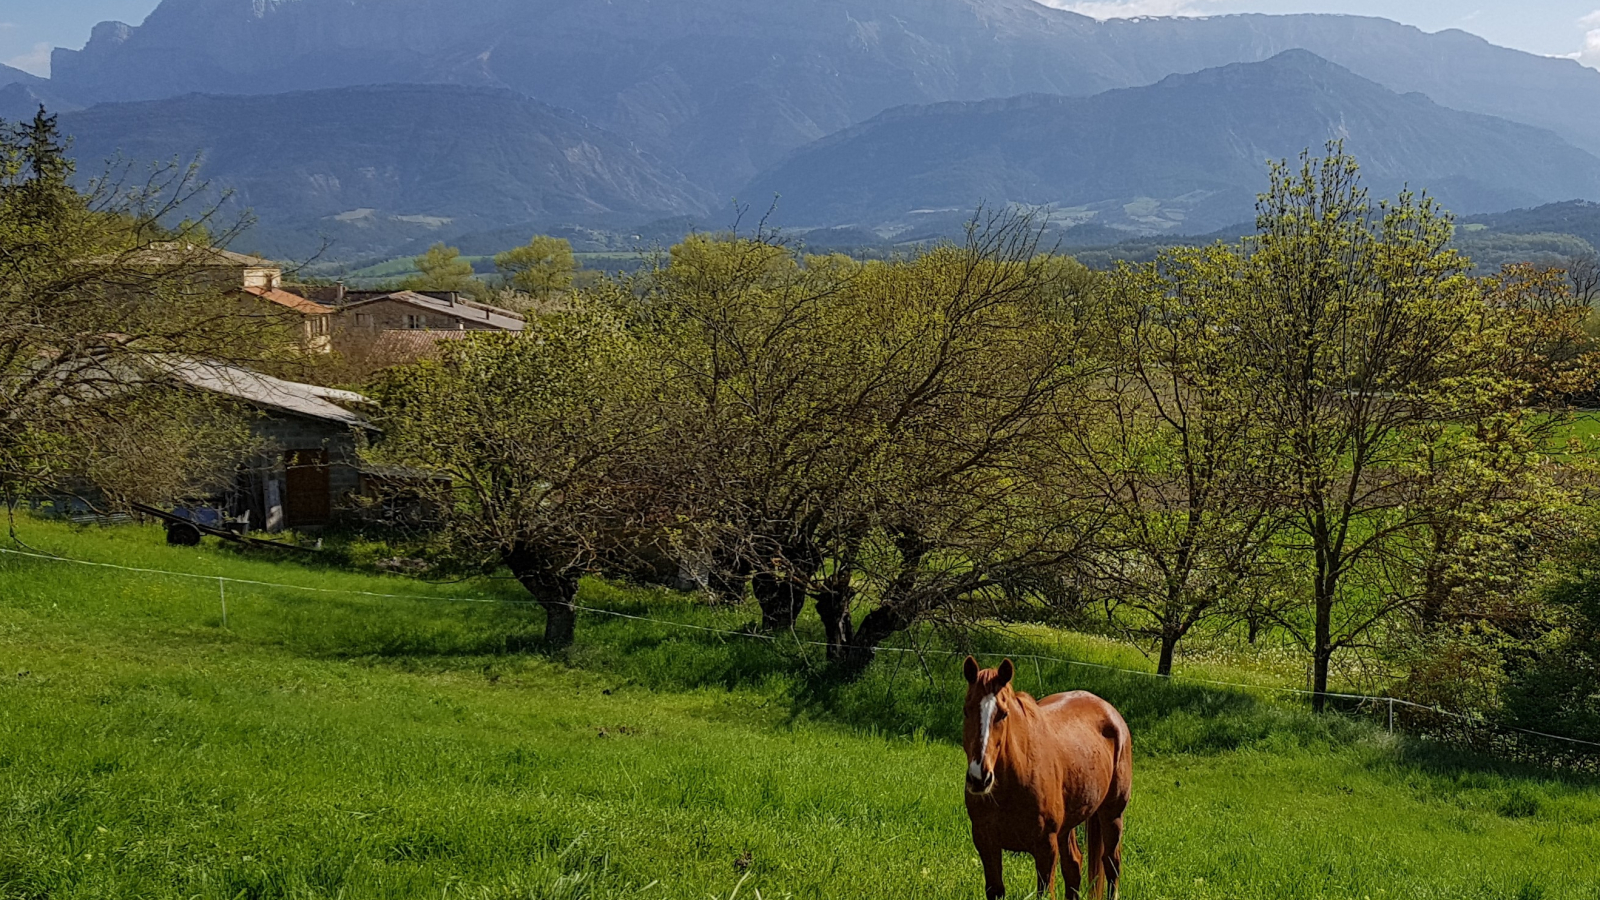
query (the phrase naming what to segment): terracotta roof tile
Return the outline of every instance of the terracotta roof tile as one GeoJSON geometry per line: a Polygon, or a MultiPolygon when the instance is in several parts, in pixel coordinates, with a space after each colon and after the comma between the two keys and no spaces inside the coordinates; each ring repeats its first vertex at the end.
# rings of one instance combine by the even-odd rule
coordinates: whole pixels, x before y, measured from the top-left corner
{"type": "Polygon", "coordinates": [[[435,357],[438,353],[438,345],[442,342],[450,342],[485,333],[460,330],[416,330],[391,329],[381,331],[371,346],[370,353],[375,358],[384,360],[407,361],[435,357]]]}
{"type": "Polygon", "coordinates": [[[243,287],[245,292],[309,316],[320,315],[328,315],[334,312],[331,308],[295,294],[279,289],[270,289],[254,287],[243,287]]]}

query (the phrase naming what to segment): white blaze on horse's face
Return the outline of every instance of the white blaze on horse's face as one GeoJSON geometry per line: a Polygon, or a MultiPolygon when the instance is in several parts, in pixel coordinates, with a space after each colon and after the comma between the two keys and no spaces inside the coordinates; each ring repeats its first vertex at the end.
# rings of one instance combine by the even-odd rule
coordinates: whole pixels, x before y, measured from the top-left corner
{"type": "Polygon", "coordinates": [[[970,759],[967,774],[967,791],[977,794],[987,794],[993,787],[993,772],[987,769],[987,757],[998,706],[998,698],[996,694],[989,694],[980,701],[979,714],[979,731],[977,745],[977,757],[970,759]]]}
{"type": "Polygon", "coordinates": [[[969,686],[964,707],[963,740],[969,762],[966,774],[966,789],[970,794],[982,796],[993,790],[995,779],[993,755],[997,748],[990,746],[997,743],[995,735],[997,727],[1007,714],[1008,697],[1002,697],[1014,675],[1015,667],[1011,660],[1005,660],[991,675],[982,670],[974,657],[969,656],[964,663],[964,673],[969,686]]]}

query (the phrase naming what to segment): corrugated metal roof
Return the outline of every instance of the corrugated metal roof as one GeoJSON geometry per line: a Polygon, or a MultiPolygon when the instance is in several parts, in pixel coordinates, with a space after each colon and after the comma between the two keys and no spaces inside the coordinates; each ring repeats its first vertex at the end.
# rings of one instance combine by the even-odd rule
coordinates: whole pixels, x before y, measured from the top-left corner
{"type": "Polygon", "coordinates": [[[232,397],[254,405],[292,414],[367,429],[375,428],[366,418],[331,401],[368,404],[372,401],[359,394],[279,379],[239,367],[219,363],[168,359],[159,363],[171,376],[191,387],[232,397]]]}
{"type": "Polygon", "coordinates": [[[281,268],[278,264],[266,258],[208,246],[181,242],[158,242],[124,255],[122,259],[127,262],[149,264],[171,264],[178,261],[191,265],[236,266],[240,267],[277,269],[281,268]]]}
{"type": "Polygon", "coordinates": [[[351,309],[383,301],[390,301],[405,304],[430,312],[453,316],[466,320],[483,323],[501,331],[522,331],[526,327],[523,317],[509,311],[469,301],[440,299],[412,291],[400,291],[364,299],[344,305],[341,309],[351,309]]]}

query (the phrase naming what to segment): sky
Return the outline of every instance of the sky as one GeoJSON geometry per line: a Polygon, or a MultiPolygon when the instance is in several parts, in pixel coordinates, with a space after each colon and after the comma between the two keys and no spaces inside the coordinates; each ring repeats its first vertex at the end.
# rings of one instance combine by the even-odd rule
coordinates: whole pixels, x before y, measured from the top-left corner
{"type": "MultiPolygon", "coordinates": [[[[1051,5],[1102,18],[1148,15],[1212,15],[1248,12],[1276,13],[1319,12],[1382,16],[1431,31],[1458,28],[1475,33],[1495,43],[1543,55],[1572,57],[1600,69],[1600,0],[1040,0],[1051,5]]],[[[0,0],[0,62],[40,75],[48,75],[50,48],[57,46],[81,48],[95,23],[112,19],[138,25],[159,0],[0,0]]]]}

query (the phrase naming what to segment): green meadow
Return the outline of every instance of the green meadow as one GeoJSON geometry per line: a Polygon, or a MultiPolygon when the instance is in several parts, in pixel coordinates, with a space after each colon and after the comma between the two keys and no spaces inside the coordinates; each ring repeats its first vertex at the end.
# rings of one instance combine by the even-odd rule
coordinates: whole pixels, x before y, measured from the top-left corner
{"type": "MultiPolygon", "coordinates": [[[[778,642],[737,635],[754,613],[701,606],[686,594],[585,582],[583,605],[648,620],[585,612],[575,648],[555,658],[537,651],[543,616],[511,581],[441,585],[217,548],[167,548],[155,527],[81,528],[20,518],[19,536],[37,551],[108,563],[402,598],[183,579],[0,554],[0,898],[646,898],[981,897],[982,879],[962,806],[959,657],[886,653],[859,682],[831,681],[803,633],[778,642]]],[[[1123,709],[1135,736],[1135,797],[1129,813],[1123,897],[1336,900],[1600,899],[1600,784],[1580,776],[1530,769],[1397,736],[1360,717],[1313,717],[1296,699],[1123,674],[1071,663],[1023,664],[1021,688],[1094,689],[1123,709]]],[[[977,638],[985,657],[1038,651],[1084,663],[1148,670],[1135,650],[1099,638],[1036,629],[977,638]]],[[[1260,665],[1189,659],[1179,675],[1262,682],[1260,665]]],[[[1031,861],[1007,863],[1013,896],[1031,891],[1031,861]]],[[[918,639],[938,651],[963,650],[931,633],[918,639]]]]}

